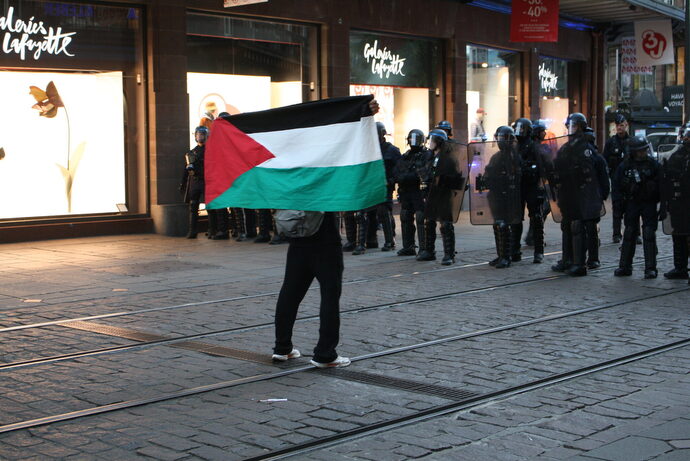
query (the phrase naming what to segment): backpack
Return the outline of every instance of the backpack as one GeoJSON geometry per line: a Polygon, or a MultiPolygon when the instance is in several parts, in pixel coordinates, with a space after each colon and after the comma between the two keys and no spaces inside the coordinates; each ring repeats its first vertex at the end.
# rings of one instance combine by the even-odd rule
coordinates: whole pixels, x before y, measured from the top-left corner
{"type": "Polygon", "coordinates": [[[274,216],[277,233],[289,238],[299,238],[312,236],[319,230],[324,218],[324,212],[314,211],[288,210],[282,209],[274,211],[274,216]]]}

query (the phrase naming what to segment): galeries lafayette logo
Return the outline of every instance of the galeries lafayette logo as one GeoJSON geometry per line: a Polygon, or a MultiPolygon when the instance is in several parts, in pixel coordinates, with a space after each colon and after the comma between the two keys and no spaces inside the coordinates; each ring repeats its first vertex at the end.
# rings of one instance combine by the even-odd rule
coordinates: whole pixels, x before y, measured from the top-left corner
{"type": "Polygon", "coordinates": [[[46,27],[42,21],[36,21],[33,15],[27,20],[19,19],[14,17],[14,7],[9,7],[5,16],[0,17],[0,33],[4,32],[2,39],[2,51],[6,54],[18,54],[21,60],[25,60],[27,53],[32,54],[34,60],[38,60],[43,54],[75,56],[68,51],[68,47],[77,32],[62,33],[62,28],[46,27]]]}
{"type": "Polygon", "coordinates": [[[667,41],[663,34],[661,34],[652,30],[645,30],[642,34],[642,45],[644,52],[654,59],[658,59],[662,57],[667,46],[667,41]]]}
{"type": "Polygon", "coordinates": [[[371,72],[381,78],[388,78],[392,75],[406,76],[403,72],[403,68],[405,64],[406,58],[401,58],[400,55],[392,53],[387,47],[379,48],[378,40],[375,40],[373,44],[366,43],[363,50],[363,55],[367,63],[371,63],[371,72]]]}

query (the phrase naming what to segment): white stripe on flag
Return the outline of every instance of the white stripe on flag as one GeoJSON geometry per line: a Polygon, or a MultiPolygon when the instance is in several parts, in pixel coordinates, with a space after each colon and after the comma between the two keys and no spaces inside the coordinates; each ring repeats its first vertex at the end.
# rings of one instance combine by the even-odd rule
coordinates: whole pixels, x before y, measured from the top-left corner
{"type": "Polygon", "coordinates": [[[260,168],[286,169],[310,167],[335,167],[355,165],[371,162],[382,158],[373,116],[363,118],[358,122],[352,122],[297,129],[249,134],[249,136],[269,150],[276,157],[256,166],[260,168]]]}

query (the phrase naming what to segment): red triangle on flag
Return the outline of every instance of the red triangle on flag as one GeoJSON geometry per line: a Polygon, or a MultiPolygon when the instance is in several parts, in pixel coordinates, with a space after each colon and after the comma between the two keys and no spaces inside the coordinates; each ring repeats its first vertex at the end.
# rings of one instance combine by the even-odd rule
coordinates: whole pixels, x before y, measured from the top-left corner
{"type": "Polygon", "coordinates": [[[270,159],[276,157],[270,151],[223,118],[219,118],[213,121],[210,135],[205,147],[205,202],[209,203],[229,189],[237,178],[246,172],[270,159]]]}

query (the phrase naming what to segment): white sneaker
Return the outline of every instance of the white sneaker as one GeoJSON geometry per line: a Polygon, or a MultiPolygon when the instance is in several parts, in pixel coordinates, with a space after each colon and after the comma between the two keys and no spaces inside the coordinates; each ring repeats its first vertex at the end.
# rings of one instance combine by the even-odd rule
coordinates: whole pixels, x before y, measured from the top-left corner
{"type": "Polygon", "coordinates": [[[350,359],[346,357],[339,356],[331,362],[318,362],[314,360],[311,360],[311,364],[319,368],[323,368],[344,367],[349,366],[351,363],[350,359]]]}
{"type": "Polygon", "coordinates": [[[301,352],[300,354],[299,350],[293,348],[293,349],[290,353],[285,355],[275,354],[272,355],[272,360],[275,361],[284,362],[289,360],[290,359],[295,359],[301,357],[301,352]]]}

